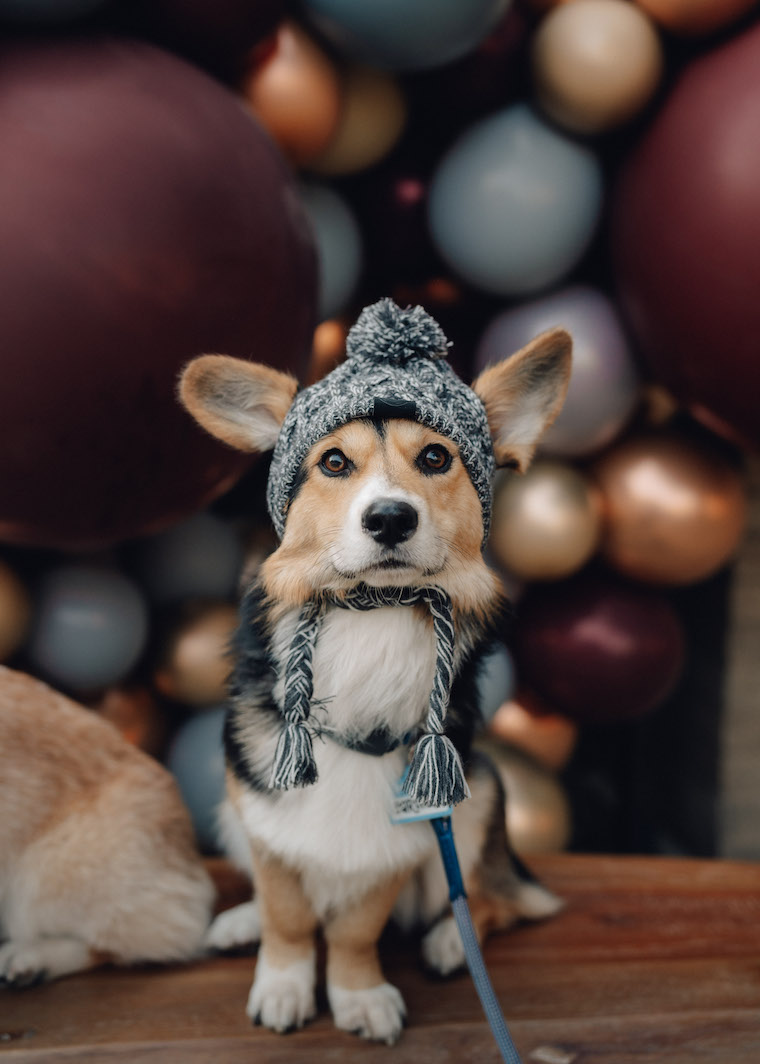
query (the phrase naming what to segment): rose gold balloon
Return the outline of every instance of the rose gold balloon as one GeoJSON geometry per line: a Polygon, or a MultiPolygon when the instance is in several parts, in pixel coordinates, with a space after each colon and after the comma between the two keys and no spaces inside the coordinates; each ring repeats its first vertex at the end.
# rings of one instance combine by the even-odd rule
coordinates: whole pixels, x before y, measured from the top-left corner
{"type": "Polygon", "coordinates": [[[665,27],[675,32],[690,35],[703,35],[727,25],[752,8],[757,0],[636,0],[637,4],[665,27]]]}
{"type": "Polygon", "coordinates": [[[569,845],[572,828],[569,802],[561,785],[554,775],[526,754],[502,744],[481,739],[478,744],[488,755],[497,767],[506,791],[506,823],[511,843],[520,855],[562,851],[569,845]]]}
{"type": "Polygon", "coordinates": [[[601,514],[598,493],[583,474],[566,464],[555,461],[538,461],[522,476],[509,476],[495,495],[490,548],[496,560],[510,572],[525,580],[554,580],[570,575],[582,566],[596,550],[601,530],[601,514]]]}
{"type": "Polygon", "coordinates": [[[242,85],[243,93],[252,111],[291,161],[298,165],[304,164],[325,149],[337,130],[341,111],[341,89],[339,75],[325,54],[297,24],[285,21],[278,29],[274,50],[255,66],[242,85]]]}
{"type": "Polygon", "coordinates": [[[627,121],[641,110],[656,89],[662,73],[663,59],[659,36],[648,16],[627,0],[577,0],[556,8],[544,18],[533,40],[532,59],[535,85],[540,104],[550,117],[571,131],[590,134],[609,130],[627,121]]]}
{"type": "Polygon", "coordinates": [[[138,687],[116,687],[108,690],[92,707],[94,711],[114,725],[123,737],[128,741],[153,756],[160,756],[166,739],[166,722],[155,698],[147,689],[138,687]]]}
{"type": "Polygon", "coordinates": [[[616,569],[633,578],[665,585],[689,584],[708,577],[728,561],[741,540],[746,518],[746,498],[741,475],[716,448],[663,430],[632,438],[611,449],[592,469],[604,496],[605,528],[602,544],[603,554],[616,569]]]}
{"type": "Polygon", "coordinates": [[[315,329],[307,381],[310,384],[319,380],[338,365],[345,357],[345,346],[348,329],[345,323],[337,319],[329,319],[320,323],[315,329]]]}
{"type": "Polygon", "coordinates": [[[506,742],[530,755],[547,768],[557,771],[566,765],[576,745],[578,734],[578,726],[566,717],[547,710],[534,695],[526,691],[518,691],[514,698],[502,705],[489,723],[488,733],[495,738],[506,742]]]}
{"type": "Polygon", "coordinates": [[[201,707],[221,703],[227,696],[226,680],[231,670],[231,663],[227,653],[229,642],[237,622],[237,609],[232,605],[221,604],[204,608],[202,612],[180,625],[169,641],[163,663],[154,676],[155,685],[162,694],[192,706],[201,707]]]}
{"type": "Polygon", "coordinates": [[[355,173],[367,168],[380,160],[389,152],[401,135],[406,121],[406,106],[404,98],[396,82],[390,75],[367,67],[354,66],[345,73],[343,91],[343,108],[336,133],[323,152],[310,161],[309,168],[317,173],[330,176],[355,173]]]}
{"type": "Polygon", "coordinates": [[[0,662],[7,660],[22,644],[28,631],[31,617],[31,605],[29,597],[23,584],[9,567],[0,561],[0,662]]]}

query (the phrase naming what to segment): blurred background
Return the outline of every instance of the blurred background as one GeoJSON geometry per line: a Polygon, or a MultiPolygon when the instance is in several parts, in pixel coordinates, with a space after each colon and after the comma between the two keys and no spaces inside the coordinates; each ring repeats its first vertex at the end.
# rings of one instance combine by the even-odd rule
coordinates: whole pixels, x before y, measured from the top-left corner
{"type": "Polygon", "coordinates": [[[384,295],[428,309],[453,341],[451,361],[466,380],[555,324],[572,331],[576,354],[567,404],[527,475],[499,479],[489,554],[513,605],[481,679],[488,746],[509,785],[508,820],[519,851],[573,850],[760,857],[760,706],[760,464],[760,164],[760,14],[752,0],[249,0],[0,0],[0,351],[0,662],[31,672],[84,703],[175,772],[205,850],[214,848],[213,810],[222,793],[225,648],[235,622],[237,595],[273,546],[264,500],[267,462],[237,455],[203,435],[174,399],[177,372],[196,353],[216,351],[263,361],[313,382],[342,359],[346,331],[363,305],[384,295]]]}

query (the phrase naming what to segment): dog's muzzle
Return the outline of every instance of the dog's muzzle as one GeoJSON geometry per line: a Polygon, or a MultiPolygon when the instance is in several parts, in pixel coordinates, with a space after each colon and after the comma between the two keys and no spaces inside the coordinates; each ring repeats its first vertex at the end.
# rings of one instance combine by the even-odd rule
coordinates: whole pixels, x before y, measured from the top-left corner
{"type": "Polygon", "coordinates": [[[398,499],[382,498],[374,501],[367,507],[362,515],[362,528],[376,542],[385,547],[391,548],[410,539],[418,527],[418,512],[410,503],[398,499]]]}

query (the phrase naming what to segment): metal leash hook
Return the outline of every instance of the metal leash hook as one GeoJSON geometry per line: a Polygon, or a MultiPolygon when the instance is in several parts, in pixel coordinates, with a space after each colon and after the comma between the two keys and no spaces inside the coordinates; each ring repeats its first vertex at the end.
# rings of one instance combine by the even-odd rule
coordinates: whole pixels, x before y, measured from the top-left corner
{"type": "Polygon", "coordinates": [[[431,822],[436,834],[449,887],[449,892],[453,913],[463,943],[466,961],[487,1020],[505,1064],[522,1064],[513,1042],[506,1022],[488,974],[472,921],[454,841],[452,821],[449,815],[432,818],[431,822]]]}

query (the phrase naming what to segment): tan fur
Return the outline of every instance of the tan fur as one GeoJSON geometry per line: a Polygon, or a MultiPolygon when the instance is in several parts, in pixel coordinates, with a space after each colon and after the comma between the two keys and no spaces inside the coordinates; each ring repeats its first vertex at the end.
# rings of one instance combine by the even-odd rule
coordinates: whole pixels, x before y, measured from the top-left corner
{"type": "Polygon", "coordinates": [[[390,915],[401,887],[409,877],[409,873],[379,884],[358,903],[345,911],[336,914],[325,926],[324,933],[328,945],[327,978],[331,985],[357,990],[369,988],[383,982],[384,978],[377,951],[377,943],[390,915]]]}
{"type": "Polygon", "coordinates": [[[261,919],[262,937],[266,944],[268,962],[277,968],[286,968],[294,963],[308,958],[313,954],[315,933],[318,921],[302,889],[300,875],[264,849],[254,845],[252,849],[254,873],[261,919]]]}
{"type": "Polygon", "coordinates": [[[28,942],[57,939],[80,943],[90,951],[88,964],[100,963],[105,956],[119,963],[187,958],[198,952],[210,914],[214,891],[196,851],[190,821],[171,776],[161,766],[126,742],[111,725],[27,675],[0,667],[0,749],[4,754],[0,778],[0,928],[7,939],[28,942]]]}
{"type": "Polygon", "coordinates": [[[220,355],[204,355],[193,360],[185,369],[180,379],[179,392],[181,400],[191,414],[208,432],[231,446],[244,451],[264,451],[274,446],[280,426],[295,395],[298,385],[294,377],[262,365],[220,355]]]}

